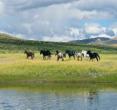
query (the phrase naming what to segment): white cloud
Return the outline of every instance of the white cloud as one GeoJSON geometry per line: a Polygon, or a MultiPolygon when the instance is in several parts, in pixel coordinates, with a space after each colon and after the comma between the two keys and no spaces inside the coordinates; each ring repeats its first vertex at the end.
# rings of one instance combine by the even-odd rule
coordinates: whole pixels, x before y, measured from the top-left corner
{"type": "Polygon", "coordinates": [[[72,40],[76,39],[89,38],[92,36],[97,36],[101,35],[114,36],[115,33],[117,36],[117,27],[115,26],[111,27],[112,24],[114,24],[113,18],[114,20],[117,16],[116,12],[117,8],[117,1],[113,0],[84,0],[9,0],[1,0],[0,3],[0,16],[1,14],[0,18],[0,30],[16,35],[22,35],[26,38],[30,39],[47,40],[65,41],[72,40]],[[102,20],[106,20],[108,19],[112,21],[108,26],[103,26],[103,22],[99,22],[102,20]]]}
{"type": "Polygon", "coordinates": [[[91,38],[102,37],[107,38],[111,38],[113,37],[106,34],[100,34],[98,35],[91,35],[90,39],[91,38]]]}
{"type": "Polygon", "coordinates": [[[111,27],[111,28],[117,38],[117,23],[114,23],[111,27]]]}
{"type": "Polygon", "coordinates": [[[88,34],[98,34],[104,32],[104,28],[99,25],[100,24],[96,24],[92,23],[94,24],[85,24],[85,32],[88,34]]]}
{"type": "Polygon", "coordinates": [[[2,1],[0,1],[0,15],[3,15],[4,13],[4,5],[2,1]]]}
{"type": "Polygon", "coordinates": [[[88,10],[86,11],[90,10],[89,11],[95,10],[99,12],[102,11],[104,11],[114,15],[115,16],[117,16],[116,12],[117,8],[117,1],[115,0],[86,0],[88,1],[84,0],[80,0],[79,2],[74,3],[74,7],[75,5],[78,9],[83,10],[88,10]]]}
{"type": "Polygon", "coordinates": [[[117,27],[113,28],[113,30],[116,36],[117,36],[117,27]]]}
{"type": "Polygon", "coordinates": [[[42,41],[43,40],[44,41],[48,41],[61,42],[67,42],[73,40],[72,37],[64,35],[61,36],[55,35],[51,36],[47,36],[43,37],[42,41]]]}

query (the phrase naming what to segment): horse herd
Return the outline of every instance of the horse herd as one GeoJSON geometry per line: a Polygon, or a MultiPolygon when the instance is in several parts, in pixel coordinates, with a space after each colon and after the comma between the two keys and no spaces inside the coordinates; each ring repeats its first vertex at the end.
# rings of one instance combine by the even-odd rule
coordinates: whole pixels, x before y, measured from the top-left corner
{"type": "MultiPolygon", "coordinates": [[[[56,50],[54,55],[57,57],[57,61],[59,61],[61,59],[63,62],[64,60],[68,55],[69,58],[73,57],[73,58],[81,61],[84,59],[82,58],[88,59],[93,61],[95,58],[98,62],[100,59],[100,57],[98,53],[96,52],[92,52],[91,50],[85,51],[87,50],[83,50],[80,52],[72,50],[67,50],[64,52],[57,50],[56,50]]],[[[43,49],[45,50],[40,50],[40,55],[42,55],[43,59],[43,60],[50,59],[51,59],[52,55],[52,52],[50,50],[46,49],[47,50],[43,49]]],[[[35,55],[34,52],[29,51],[25,50],[24,53],[26,54],[26,58],[29,59],[29,58],[34,59],[35,55]]]]}

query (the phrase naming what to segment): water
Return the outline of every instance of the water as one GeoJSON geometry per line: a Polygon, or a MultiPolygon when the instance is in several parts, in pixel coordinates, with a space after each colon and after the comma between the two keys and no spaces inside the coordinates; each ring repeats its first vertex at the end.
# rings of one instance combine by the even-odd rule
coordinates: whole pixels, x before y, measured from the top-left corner
{"type": "Polygon", "coordinates": [[[0,89],[0,110],[117,110],[117,91],[112,89],[100,90],[82,90],[74,92],[70,91],[66,92],[61,92],[60,89],[57,93],[57,91],[44,91],[44,92],[36,90],[30,91],[31,90],[26,90],[8,89],[0,89]]]}

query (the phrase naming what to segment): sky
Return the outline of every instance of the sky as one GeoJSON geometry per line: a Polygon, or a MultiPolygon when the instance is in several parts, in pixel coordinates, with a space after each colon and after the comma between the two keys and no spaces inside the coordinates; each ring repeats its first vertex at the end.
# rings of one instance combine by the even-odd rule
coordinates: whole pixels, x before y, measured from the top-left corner
{"type": "Polygon", "coordinates": [[[46,41],[53,41],[58,42],[60,41],[65,42],[73,40],[77,40],[82,39],[100,37],[105,37],[112,38],[117,36],[117,0],[0,0],[0,32],[2,33],[6,33],[20,38],[37,40],[46,41]]]}

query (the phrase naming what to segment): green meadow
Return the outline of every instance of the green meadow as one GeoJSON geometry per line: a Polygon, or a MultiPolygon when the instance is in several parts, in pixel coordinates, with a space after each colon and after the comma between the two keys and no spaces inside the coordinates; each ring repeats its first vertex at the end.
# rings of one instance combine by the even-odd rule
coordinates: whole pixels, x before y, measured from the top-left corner
{"type": "Polygon", "coordinates": [[[43,60],[39,53],[36,53],[36,58],[33,60],[27,60],[25,54],[21,53],[8,53],[6,54],[0,54],[0,83],[1,87],[3,85],[20,85],[32,85],[49,84],[57,83],[61,84],[72,83],[76,84],[87,83],[117,83],[117,55],[115,54],[101,54],[101,59],[99,62],[93,61],[94,62],[86,60],[88,59],[83,59],[83,61],[79,61],[72,59],[66,58],[65,61],[56,61],[56,57],[53,55],[51,60],[43,60]]]}
{"type": "Polygon", "coordinates": [[[59,42],[61,43],[54,42],[50,42],[36,41],[19,39],[5,34],[0,34],[0,86],[16,85],[32,85],[49,84],[66,84],[71,83],[75,84],[92,83],[90,84],[97,83],[117,83],[117,47],[108,46],[102,45],[93,45],[79,44],[65,43],[59,42]],[[85,50],[91,50],[99,53],[102,59],[98,62],[94,61],[94,62],[83,59],[83,61],[79,61],[71,59],[66,58],[64,62],[61,61],[57,62],[56,59],[55,55],[54,55],[56,50],[59,50],[64,51],[68,49],[74,50],[78,51],[85,50]],[[41,49],[49,49],[53,54],[52,59],[50,60],[43,60],[39,53],[40,48],[41,49]],[[24,52],[25,48],[27,50],[31,50],[35,52],[36,52],[36,56],[34,60],[27,60],[25,55],[24,52]]]}

